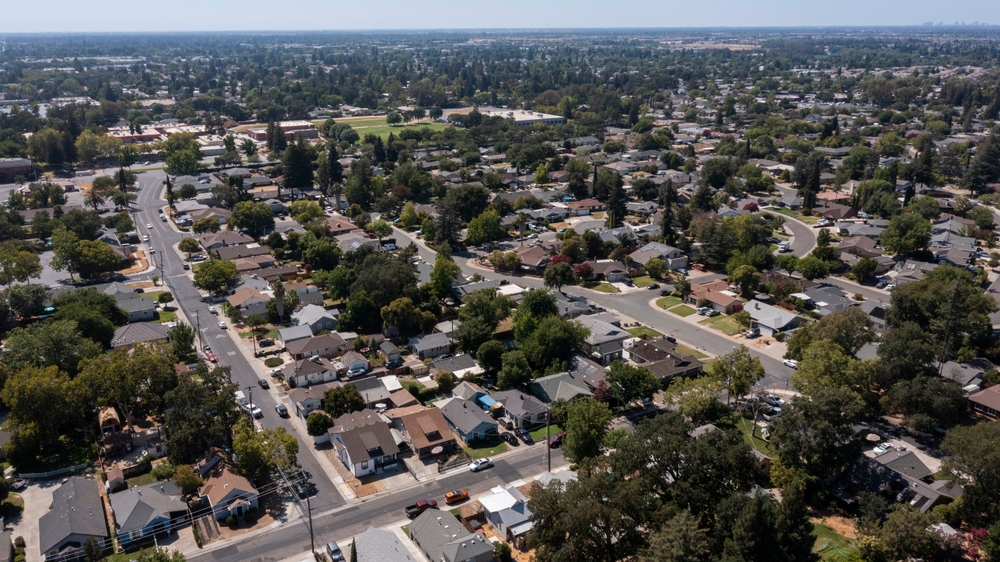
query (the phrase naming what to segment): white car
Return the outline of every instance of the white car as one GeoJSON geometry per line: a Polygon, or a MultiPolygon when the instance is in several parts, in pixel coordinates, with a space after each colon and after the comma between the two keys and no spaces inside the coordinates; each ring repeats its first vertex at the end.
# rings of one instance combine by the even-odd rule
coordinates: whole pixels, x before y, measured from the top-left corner
{"type": "Polygon", "coordinates": [[[787,359],[783,361],[784,365],[794,369],[797,369],[799,365],[798,361],[793,359],[787,359]]]}
{"type": "Polygon", "coordinates": [[[227,325],[225,321],[219,321],[218,324],[219,328],[223,329],[227,329],[227,325]]]}
{"type": "Polygon", "coordinates": [[[208,308],[208,310],[211,314],[215,314],[217,313],[217,309],[214,305],[210,305],[208,308]]]}
{"type": "Polygon", "coordinates": [[[273,376],[283,374],[283,370],[281,367],[277,367],[270,370],[270,374],[273,376]]]}
{"type": "Polygon", "coordinates": [[[146,226],[147,229],[152,229],[152,225],[151,223],[147,223],[146,226]]]}
{"type": "Polygon", "coordinates": [[[367,370],[363,367],[358,367],[347,370],[347,376],[350,378],[364,374],[367,370]]]}
{"type": "Polygon", "coordinates": [[[492,460],[488,458],[481,458],[483,459],[478,459],[472,462],[470,466],[470,471],[475,472],[489,468],[493,466],[492,460]]]}
{"type": "Polygon", "coordinates": [[[873,451],[876,455],[882,454],[894,448],[890,443],[884,442],[875,447],[873,451]]]}
{"type": "Polygon", "coordinates": [[[148,242],[150,238],[149,235],[143,235],[143,240],[144,242],[148,242]]]}

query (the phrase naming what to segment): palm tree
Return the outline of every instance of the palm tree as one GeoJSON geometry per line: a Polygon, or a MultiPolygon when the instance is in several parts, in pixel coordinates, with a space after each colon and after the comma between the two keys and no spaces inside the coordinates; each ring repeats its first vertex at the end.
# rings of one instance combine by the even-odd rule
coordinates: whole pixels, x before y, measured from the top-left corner
{"type": "Polygon", "coordinates": [[[105,202],[105,197],[102,191],[93,187],[84,195],[84,201],[85,205],[93,206],[94,210],[98,210],[98,207],[105,202]]]}

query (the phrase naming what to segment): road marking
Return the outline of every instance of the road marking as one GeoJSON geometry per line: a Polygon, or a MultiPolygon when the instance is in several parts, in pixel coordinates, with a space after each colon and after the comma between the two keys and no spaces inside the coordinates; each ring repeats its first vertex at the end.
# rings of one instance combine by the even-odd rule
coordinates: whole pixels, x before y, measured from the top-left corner
{"type": "Polygon", "coordinates": [[[224,334],[219,334],[214,337],[217,339],[224,338],[227,336],[224,334]]]}
{"type": "Polygon", "coordinates": [[[226,355],[231,356],[235,356],[237,352],[235,351],[230,351],[226,353],[228,354],[226,355]]]}

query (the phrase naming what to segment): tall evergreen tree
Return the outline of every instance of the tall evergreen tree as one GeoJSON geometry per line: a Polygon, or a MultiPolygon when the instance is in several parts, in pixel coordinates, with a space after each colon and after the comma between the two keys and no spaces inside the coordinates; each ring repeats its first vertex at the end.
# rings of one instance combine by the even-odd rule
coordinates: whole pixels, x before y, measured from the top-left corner
{"type": "Polygon", "coordinates": [[[671,245],[675,244],[677,240],[677,234],[673,227],[674,217],[673,205],[676,200],[676,189],[674,188],[672,180],[668,179],[661,197],[661,232],[664,243],[671,245]]]}

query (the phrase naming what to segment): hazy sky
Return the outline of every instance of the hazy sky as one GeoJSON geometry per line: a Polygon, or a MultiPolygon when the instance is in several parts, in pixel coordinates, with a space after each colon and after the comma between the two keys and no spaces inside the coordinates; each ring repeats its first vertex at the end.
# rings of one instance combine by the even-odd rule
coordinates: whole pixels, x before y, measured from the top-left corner
{"type": "Polygon", "coordinates": [[[90,0],[7,1],[0,9],[0,33],[19,32],[275,30],[315,30],[521,28],[744,26],[914,25],[930,21],[1000,24],[1000,0],[848,0],[830,1],[804,0],[349,0],[90,0]]]}

